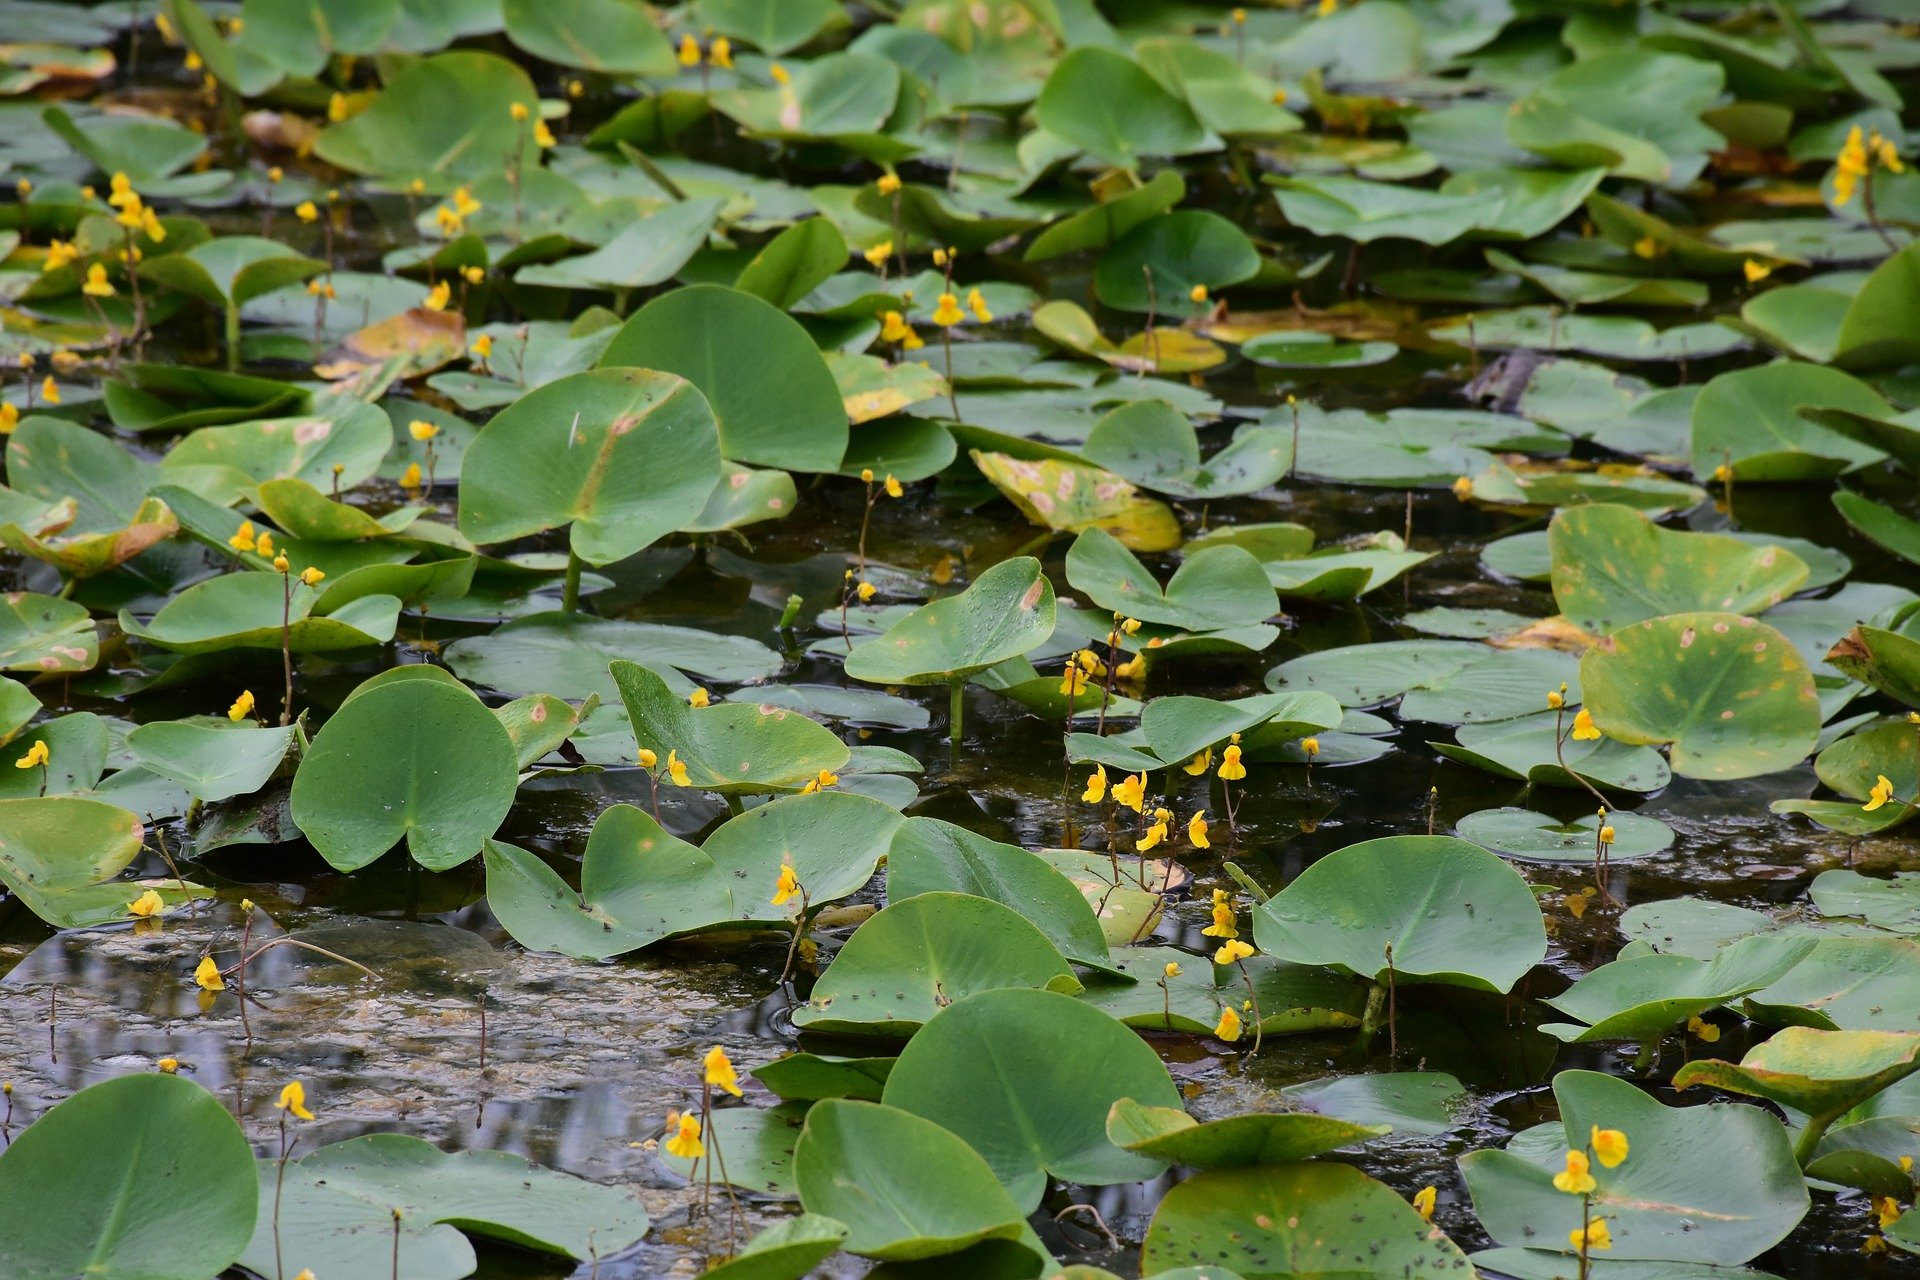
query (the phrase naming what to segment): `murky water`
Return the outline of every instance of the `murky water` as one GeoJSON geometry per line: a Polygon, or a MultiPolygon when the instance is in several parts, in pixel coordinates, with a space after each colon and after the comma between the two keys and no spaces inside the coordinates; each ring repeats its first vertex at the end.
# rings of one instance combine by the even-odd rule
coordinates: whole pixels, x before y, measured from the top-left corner
{"type": "MultiPolygon", "coordinates": [[[[169,1058],[228,1103],[264,1148],[275,1129],[272,1099],[286,1079],[302,1079],[319,1119],[302,1133],[307,1148],[373,1131],[405,1131],[444,1146],[511,1150],[572,1174],[633,1187],[658,1226],[639,1250],[571,1272],[605,1278],[697,1275],[711,1234],[695,1212],[700,1195],[661,1169],[651,1152],[668,1108],[683,1105],[706,1047],[724,1043],[744,1073],[799,1043],[776,990],[781,944],[682,946],[600,965],[524,953],[487,913],[479,864],[436,876],[395,855],[347,877],[300,846],[239,845],[198,861],[194,878],[221,889],[221,905],[153,927],[53,936],[17,905],[0,903],[0,1077],[15,1084],[13,1128],[86,1085],[169,1058]],[[284,927],[377,973],[284,947],[268,952],[247,977],[258,1003],[243,1027],[234,998],[203,1007],[190,975],[199,955],[238,943],[241,897],[250,897],[284,927]]],[[[1340,1071],[1425,1068],[1455,1073],[1472,1094],[1460,1127],[1441,1138],[1393,1138],[1347,1158],[1404,1192],[1432,1182],[1442,1187],[1438,1221],[1466,1247],[1482,1242],[1451,1161],[1550,1116],[1552,1072],[1579,1065],[1637,1077],[1658,1093],[1678,1059],[1639,1073],[1628,1055],[1558,1043],[1531,1030],[1538,1006],[1436,987],[1403,996],[1395,1060],[1378,1040],[1364,1053],[1349,1034],[1269,1038],[1253,1060],[1181,1037],[1152,1037],[1200,1117],[1277,1107],[1280,1087],[1340,1071]]],[[[1294,519],[1330,538],[1410,525],[1414,547],[1440,554],[1357,606],[1301,607],[1271,651],[1156,671],[1154,692],[1254,693],[1268,668],[1302,651],[1410,635],[1396,619],[1440,604],[1551,613],[1547,590],[1493,580],[1477,563],[1480,545],[1527,525],[1435,495],[1288,485],[1260,496],[1186,510],[1187,526],[1294,519]]],[[[1393,752],[1364,766],[1261,770],[1243,798],[1234,860],[1271,892],[1326,852],[1371,837],[1423,830],[1432,788],[1436,831],[1475,809],[1522,803],[1569,820],[1591,809],[1584,792],[1536,792],[1442,760],[1425,745],[1428,725],[1399,728],[1393,752]]],[[[1773,911],[1790,908],[1818,872],[1838,865],[1920,868],[1920,853],[1905,839],[1852,841],[1768,814],[1768,800],[1812,792],[1810,767],[1753,781],[1715,786],[1680,781],[1636,806],[1678,833],[1668,853],[1613,868],[1608,888],[1620,905],[1690,894],[1773,911]]],[[[653,551],[609,572],[617,585],[594,599],[601,611],[777,641],[773,627],[790,592],[806,595],[809,616],[833,595],[860,523],[858,496],[844,485],[805,489],[797,515],[700,550],[653,551]]],[[[874,731],[865,741],[907,750],[928,768],[913,813],[938,816],[1028,847],[1102,840],[1064,779],[1058,734],[999,698],[970,695],[966,751],[949,760],[944,696],[911,692],[934,713],[927,732],[874,731]]],[[[921,576],[945,560],[986,566],[1037,537],[1005,504],[965,487],[880,506],[869,538],[873,558],[921,576]]],[[[1204,384],[1235,410],[1258,414],[1290,392],[1322,406],[1459,406],[1457,376],[1437,377],[1433,358],[1411,353],[1382,368],[1297,380],[1240,364],[1204,384]]],[[[541,852],[571,877],[598,811],[648,794],[635,771],[542,780],[523,790],[501,838],[541,852]]],[[[1920,587],[1920,578],[1849,534],[1820,491],[1742,490],[1731,513],[1706,507],[1690,523],[1800,536],[1848,551],[1854,579],[1920,587]]],[[[1822,1197],[1790,1242],[1755,1265],[1803,1280],[1920,1273],[1920,1258],[1860,1258],[1867,1211],[1858,1196],[1822,1197]]],[[[1089,1202],[1118,1238],[1117,1249],[1080,1213],[1042,1232],[1058,1255],[1128,1273],[1165,1179],[1140,1186],[1056,1191],[1047,1215],[1089,1202]]],[[[1549,996],[1617,951],[1616,906],[1570,914],[1562,895],[1587,883],[1583,867],[1522,865],[1545,894],[1554,948],[1523,994],[1549,996]]],[[[434,661],[440,644],[480,628],[409,620],[386,662],[434,661]]],[[[1204,908],[1189,900],[1169,910],[1153,940],[1203,951],[1204,908]]],[[[674,831],[693,838],[725,816],[718,802],[670,797],[665,817],[674,831]]],[[[553,1280],[564,1266],[484,1249],[483,1277],[553,1280]]],[[[374,667],[311,668],[302,687],[310,701],[329,705],[374,667]]],[[[341,247],[364,270],[396,239],[363,212],[359,236],[341,247]]],[[[842,683],[837,664],[794,653],[786,680],[842,683]]],[[[1085,276],[1033,277],[1051,295],[1085,300],[1085,276]]],[[[1225,880],[1218,851],[1191,865],[1200,891],[1225,880]]],[[[789,1210],[750,1204],[748,1232],[789,1210]]],[[[1066,540],[1044,550],[1057,583],[1066,540]]],[[[1734,1057],[1746,1046],[1732,1033],[1714,1051],[1734,1057]]],[[[167,874],[157,854],[139,872],[167,874]]],[[[1265,205],[1228,210],[1254,221],[1265,205]]],[[[172,338],[189,355],[197,334],[172,338]]],[[[748,1080],[748,1103],[768,1099],[748,1080]]]]}

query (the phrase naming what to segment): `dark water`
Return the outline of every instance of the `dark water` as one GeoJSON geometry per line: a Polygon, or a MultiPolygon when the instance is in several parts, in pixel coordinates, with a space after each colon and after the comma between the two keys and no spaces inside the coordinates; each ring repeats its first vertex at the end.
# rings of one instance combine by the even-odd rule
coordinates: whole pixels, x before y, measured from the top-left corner
{"type": "MultiPolygon", "coordinates": [[[[305,1133],[308,1148],[372,1131],[406,1131],[444,1146],[511,1150],[582,1177],[637,1186],[657,1229],[637,1252],[571,1272],[616,1278],[697,1274],[707,1234],[688,1214],[697,1196],[659,1168],[648,1145],[697,1078],[699,1054],[721,1042],[745,1072],[799,1044],[776,990],[783,946],[683,945],[600,965],[524,953],[488,914],[479,865],[431,875],[396,855],[349,877],[298,845],[229,847],[195,864],[195,879],[221,889],[223,906],[158,928],[53,936],[18,906],[0,903],[0,1077],[15,1083],[14,1127],[85,1085],[174,1056],[265,1141],[280,1084],[299,1077],[319,1118],[305,1133]],[[194,957],[238,941],[241,897],[250,897],[279,923],[374,968],[381,977],[281,948],[254,967],[250,1044],[231,998],[203,1012],[189,975],[194,957]]],[[[1651,1071],[1608,1049],[1563,1045],[1530,1029],[1543,1012],[1531,1003],[1433,989],[1403,994],[1395,1059],[1380,1040],[1363,1052],[1350,1033],[1270,1038],[1254,1059],[1181,1037],[1152,1037],[1200,1117],[1278,1107],[1280,1087],[1337,1072],[1422,1068],[1455,1073],[1472,1093],[1461,1127],[1441,1138],[1391,1138],[1347,1158],[1401,1191],[1440,1186],[1439,1223],[1465,1247],[1483,1243],[1452,1160],[1552,1116],[1551,1074],[1575,1066],[1637,1077],[1658,1094],[1681,1060],[1673,1046],[1651,1071]]],[[[1546,997],[1618,951],[1617,911],[1638,902],[1691,895],[1768,910],[1791,909],[1815,875],[1831,867],[1920,868],[1920,854],[1904,839],[1852,841],[1767,813],[1768,800],[1812,792],[1812,770],[1717,786],[1680,780],[1634,807],[1677,831],[1667,854],[1613,867],[1607,888],[1618,904],[1571,915],[1563,896],[1588,882],[1584,867],[1521,866],[1545,894],[1553,950],[1519,995],[1546,997]]],[[[1411,524],[1413,546],[1438,556],[1355,606],[1300,606],[1277,646],[1263,654],[1160,668],[1152,693],[1253,694],[1268,668],[1302,651],[1413,635],[1395,620],[1427,606],[1493,607],[1541,617],[1553,611],[1546,588],[1495,581],[1476,560],[1483,543],[1528,523],[1464,506],[1452,496],[1286,484],[1263,495],[1183,511],[1185,526],[1293,519],[1332,538],[1411,524]]],[[[1260,769],[1243,797],[1235,860],[1271,892],[1327,852],[1367,838],[1425,830],[1431,787],[1439,832],[1475,809],[1522,803],[1570,820],[1591,809],[1584,792],[1533,791],[1441,760],[1424,744],[1433,725],[1400,727],[1393,752],[1364,766],[1260,769]]],[[[769,641],[789,592],[808,596],[807,618],[828,602],[858,532],[861,506],[852,485],[803,486],[796,515],[697,551],[650,552],[610,572],[616,583],[593,607],[633,619],[686,623],[769,641]]],[[[944,697],[911,692],[934,713],[927,732],[875,731],[864,741],[904,749],[927,765],[913,813],[938,816],[1029,847],[1102,840],[1063,775],[1059,734],[1000,698],[969,692],[965,750],[949,759],[944,697]]],[[[874,559],[923,576],[945,561],[981,568],[1032,542],[1038,532],[972,486],[944,486],[877,509],[868,545],[874,559]]],[[[1382,368],[1299,380],[1238,363],[1204,382],[1234,413],[1257,416],[1290,392],[1319,405],[1460,407],[1465,370],[1413,352],[1382,368]]],[[[541,852],[571,878],[597,812],[648,795],[637,771],[541,780],[522,791],[501,838],[541,852]]],[[[1920,578],[1848,533],[1819,489],[1746,487],[1730,512],[1704,507],[1688,523],[1799,536],[1845,550],[1857,564],[1851,579],[1920,587],[1920,578]]],[[[1859,1196],[1823,1196],[1789,1242],[1754,1265],[1803,1280],[1920,1273],[1920,1259],[1859,1255],[1870,1216],[1859,1196]]],[[[1057,1190],[1045,1216],[1091,1202],[1122,1242],[1116,1251],[1080,1216],[1042,1230],[1057,1255],[1128,1273],[1165,1179],[1139,1186],[1057,1190]]],[[[302,694],[325,706],[382,664],[435,660],[441,644],[478,628],[413,620],[380,665],[308,669],[302,694]]],[[[358,234],[341,246],[362,270],[411,233],[360,208],[358,234]]],[[[1152,940],[1202,951],[1206,909],[1194,900],[1173,903],[1152,940]]],[[[557,1263],[484,1250],[483,1277],[549,1280],[569,1273],[557,1263]]],[[[697,798],[667,807],[668,826],[691,839],[725,818],[719,804],[697,798]]],[[[1084,263],[1051,278],[995,261],[1051,295],[1088,301],[1084,263]]],[[[838,664],[795,654],[783,680],[840,684],[838,664]]],[[[1218,851],[1190,861],[1199,898],[1225,878],[1218,851]]],[[[1271,215],[1235,191],[1221,209],[1249,223],[1271,215]]],[[[78,703],[124,714],[176,714],[159,699],[134,708],[78,703]]],[[[722,159],[743,168],[765,167],[759,151],[729,150],[722,159]]],[[[1066,539],[1042,552],[1059,584],[1066,539]]],[[[1731,1031],[1712,1052],[1735,1057],[1747,1046],[1731,1031]]],[[[788,1211],[766,1204],[750,1210],[754,1228],[788,1211]]],[[[1332,303],[1337,280],[1311,288],[1309,302],[1332,303]]],[[[1369,271],[1403,256],[1385,248],[1368,252],[1369,271]]],[[[197,333],[180,333],[177,354],[197,351],[197,333]]],[[[1673,380],[1681,370],[1662,366],[1634,372],[1673,380]]],[[[166,874],[156,854],[139,871],[166,874]]],[[[748,1103],[769,1099],[748,1080],[748,1103]]]]}

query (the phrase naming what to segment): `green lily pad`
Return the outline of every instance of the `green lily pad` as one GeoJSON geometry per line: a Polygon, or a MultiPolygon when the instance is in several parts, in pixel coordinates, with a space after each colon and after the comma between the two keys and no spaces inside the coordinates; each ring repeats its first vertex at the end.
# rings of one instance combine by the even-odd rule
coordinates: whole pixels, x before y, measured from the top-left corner
{"type": "Polygon", "coordinates": [[[1800,415],[1801,408],[1846,410],[1872,417],[1888,417],[1892,410],[1869,386],[1839,370],[1802,363],[1784,362],[1718,374],[1703,390],[1693,408],[1691,450],[1694,475],[1705,480],[1721,466],[1730,466],[1736,482],[1794,482],[1827,479],[1879,461],[1884,454],[1800,415]]]}
{"type": "Polygon", "coordinates": [[[1704,1084],[1721,1090],[1763,1098],[1807,1115],[1820,1129],[1881,1091],[1920,1070],[1920,1034],[1888,1031],[1831,1031],[1805,1027],[1787,1027],[1748,1052],[1738,1065],[1713,1058],[1687,1062],[1673,1078],[1676,1090],[1704,1084]]]}
{"type": "Polygon", "coordinates": [[[1608,1260],[1642,1260],[1737,1265],[1756,1257],[1787,1236],[1808,1210],[1808,1196],[1783,1125],[1772,1115],[1752,1106],[1668,1107],[1651,1098],[1630,1082],[1587,1071],[1566,1071],[1554,1078],[1565,1141],[1522,1155],[1509,1151],[1478,1150],[1459,1160],[1475,1209],[1490,1237],[1498,1244],[1551,1248],[1568,1253],[1567,1234],[1582,1225],[1583,1198],[1558,1191],[1551,1183],[1565,1149],[1585,1149],[1595,1128],[1619,1129],[1628,1139],[1629,1157],[1613,1169],[1593,1163],[1592,1213],[1607,1217],[1613,1246],[1608,1260]]]}
{"type": "Polygon", "coordinates": [[[803,471],[836,470],[848,444],[848,418],[832,375],[818,349],[796,321],[753,294],[711,285],[694,285],[662,295],[639,310],[618,331],[598,361],[601,367],[631,366],[680,375],[704,395],[718,424],[722,456],[736,462],[803,471]],[[753,363],[743,366],[736,356],[747,349],[756,353],[753,363]]]}
{"type": "Polygon", "coordinates": [[[860,926],[816,984],[806,1005],[793,1011],[795,1026],[832,1034],[910,1037],[939,1011],[975,992],[1014,988],[1037,988],[1075,994],[1080,986],[1067,963],[1044,934],[1011,907],[961,892],[923,893],[891,904],[860,926]]]}
{"type": "Polygon", "coordinates": [[[1672,768],[1682,776],[1731,779],[1773,772],[1796,764],[1814,748],[1822,719],[1810,669],[1786,637],[1753,619],[1722,613],[1686,613],[1642,621],[1615,633],[1581,657],[1580,673],[1588,711],[1602,734],[1628,743],[1671,744],[1672,768]]]}
{"type": "Polygon", "coordinates": [[[887,896],[894,905],[930,892],[968,893],[1004,905],[1025,916],[1066,959],[1103,970],[1110,970],[1109,947],[1093,909],[1076,884],[1041,858],[1017,846],[999,843],[950,823],[927,817],[908,818],[895,832],[887,856],[887,896]]]}
{"type": "Polygon", "coordinates": [[[605,701],[619,697],[608,668],[611,660],[624,659],[646,663],[679,697],[690,693],[695,685],[689,674],[705,682],[744,683],[768,679],[781,669],[780,655],[748,637],[716,635],[696,628],[554,613],[529,617],[505,625],[490,634],[466,638],[446,647],[446,663],[465,680],[512,695],[545,692],[576,701],[598,693],[605,701]]]}
{"type": "MultiPolygon", "coordinates": [[[[303,1258],[367,1275],[392,1262],[398,1217],[403,1274],[437,1277],[471,1274],[475,1255],[461,1232],[535,1252],[579,1259],[624,1250],[647,1233],[647,1211],[628,1189],[598,1185],[542,1167],[506,1151],[470,1150],[449,1154],[418,1138],[384,1132],[329,1145],[287,1164],[281,1198],[279,1253],[288,1266],[303,1258]],[[465,1270],[440,1270],[464,1262],[465,1270]]],[[[276,1240],[271,1215],[264,1215],[241,1261],[263,1275],[276,1270],[276,1240]]],[[[260,1161],[263,1199],[270,1199],[280,1173],[276,1160],[260,1161]]]]}
{"type": "Polygon", "coordinates": [[[1261,262],[1251,242],[1239,228],[1220,215],[1200,210],[1179,210],[1142,223],[1121,237],[1102,254],[1095,276],[1095,292],[1103,304],[1120,310],[1176,316],[1200,314],[1210,305],[1204,298],[1196,302],[1191,295],[1196,286],[1212,291],[1245,281],[1257,274],[1261,262]]]}
{"type": "Polygon", "coordinates": [[[1049,1177],[1098,1187],[1156,1176],[1166,1162],[1121,1150],[1106,1137],[1106,1117],[1114,1102],[1129,1097],[1149,1106],[1180,1107],[1180,1096],[1157,1055],[1131,1031],[1105,1014],[1067,996],[1043,990],[1002,989],[979,992],[942,1009],[907,1044],[887,1081],[883,1101],[946,1127],[980,1153],[1018,1206],[1037,1207],[1049,1177]],[[963,1092],[951,1087],[956,1077],[970,1082],[963,1092]]]}
{"type": "Polygon", "coordinates": [[[834,1218],[849,1227],[842,1248],[861,1256],[904,1260],[937,1257],[988,1239],[1017,1240],[1024,1234],[1024,1216],[977,1152],[939,1124],[891,1106],[852,1100],[826,1100],[813,1105],[794,1151],[795,1180],[806,1212],[834,1218]]]}
{"type": "Polygon", "coordinates": [[[1362,1125],[1309,1113],[1246,1114],[1198,1123],[1182,1109],[1143,1106],[1129,1098],[1114,1103],[1107,1120],[1108,1136],[1116,1145],[1182,1166],[1209,1169],[1286,1164],[1362,1143],[1391,1131],[1388,1125],[1362,1125]]]}
{"type": "MultiPolygon", "coordinates": [[[[1591,813],[1565,824],[1550,816],[1520,808],[1497,808],[1468,814],[1459,821],[1455,830],[1463,838],[1499,854],[1527,861],[1586,863],[1596,861],[1596,833],[1603,820],[1591,813]]],[[[1626,861],[1653,856],[1673,846],[1674,830],[1659,820],[1627,812],[1610,813],[1604,821],[1615,829],[1615,838],[1606,855],[1609,862],[1626,861]]]]}
{"type": "Polygon", "coordinates": [[[159,882],[126,882],[113,879],[141,853],[145,833],[143,825],[127,810],[100,800],[71,795],[0,799],[0,881],[35,915],[57,928],[75,929],[129,920],[128,905],[150,887],[157,890],[170,908],[204,895],[204,891],[171,879],[159,882]]]}
{"type": "Polygon", "coordinates": [[[954,684],[982,670],[1031,651],[1051,637],[1055,623],[1055,595],[1037,559],[1020,557],[998,563],[979,576],[963,593],[917,608],[880,636],[860,642],[848,654],[845,673],[852,678],[876,684],[954,684]]]}
{"type": "Polygon", "coordinates": [[[1278,482],[1288,471],[1291,456],[1285,439],[1261,434],[1244,435],[1202,462],[1198,438],[1186,415],[1164,400],[1140,400],[1116,408],[1098,420],[1088,434],[1080,453],[1089,461],[1143,488],[1181,498],[1213,498],[1252,493],[1278,482]]]}
{"type": "Polygon", "coordinates": [[[26,592],[13,592],[0,597],[0,670],[47,673],[91,670],[98,661],[98,632],[86,608],[63,599],[26,592]]]}
{"type": "MultiPolygon", "coordinates": [[[[1859,918],[1876,927],[1908,935],[1920,934],[1920,873],[1901,872],[1888,879],[1872,878],[1851,870],[1835,869],[1820,873],[1809,888],[1810,897],[1824,915],[1859,918]]],[[[1912,726],[1902,726],[1909,743],[1912,739],[1912,726]]]]}
{"type": "Polygon", "coordinates": [[[213,802],[253,793],[261,789],[278,769],[293,739],[292,727],[263,728],[218,717],[195,720],[158,721],[140,726],[127,735],[126,743],[140,767],[181,784],[198,800],[213,802]]]}
{"type": "Polygon", "coordinates": [[[1248,1280],[1278,1280],[1301,1275],[1339,1275],[1371,1280],[1471,1270],[1458,1248],[1441,1232],[1432,1228],[1398,1193],[1349,1166],[1331,1163],[1299,1163],[1257,1167],[1208,1170],[1177,1185],[1160,1201],[1142,1248],[1142,1267],[1151,1270],[1184,1264],[1199,1256],[1214,1258],[1248,1280]]]}
{"type": "Polygon", "coordinates": [[[1803,1025],[1829,1030],[1906,1031],[1920,1019],[1920,944],[1894,937],[1822,937],[1808,956],[1776,982],[1747,998],[1750,1016],[1777,1025],[1803,1025]]]}
{"type": "Polygon", "coordinates": [[[189,468],[214,466],[230,468],[260,483],[281,477],[297,477],[318,489],[353,488],[372,476],[393,444],[393,427],[386,414],[373,406],[355,403],[339,408],[336,416],[308,416],[271,419],[199,428],[182,439],[162,461],[162,473],[185,475],[189,468]]]}
{"type": "Polygon", "coordinates": [[[511,809],[518,777],[512,739],[491,711],[465,688],[433,680],[406,680],[384,684],[350,699],[323,725],[296,771],[290,799],[293,820],[329,864],[344,872],[367,866],[404,838],[412,858],[430,870],[446,870],[478,855],[511,809]]]}
{"type": "Polygon", "coordinates": [[[1360,1125],[1387,1125],[1397,1132],[1429,1136],[1446,1133],[1458,1126],[1466,1109],[1467,1096],[1464,1088],[1456,1078],[1441,1072],[1392,1072],[1327,1078],[1284,1087],[1280,1094],[1290,1106],[1360,1125]]]}
{"type": "Polygon", "coordinates": [[[1663,530],[1641,514],[1613,504],[1596,504],[1557,511],[1549,531],[1555,602],[1568,619],[1589,632],[1605,635],[1633,623],[1669,614],[1709,611],[1754,615],[1766,611],[1801,588],[1810,574],[1805,564],[1789,551],[1778,547],[1757,548],[1714,534],[1663,530]]]}
{"type": "Polygon", "coordinates": [[[331,653],[376,647],[393,638],[401,601],[388,595],[372,595],[353,600],[323,617],[315,614],[323,593],[298,581],[273,572],[235,572],[208,579],[176,595],[144,624],[124,609],[118,621],[124,634],[181,654],[203,654],[243,649],[280,650],[284,645],[294,653],[331,653]]]}
{"type": "Polygon", "coordinates": [[[197,1280],[225,1269],[238,1258],[253,1230],[258,1195],[250,1146],[238,1125],[213,1094],[182,1077],[155,1073],[121,1076],[84,1089],[20,1132],[0,1158],[0,1267],[17,1280],[59,1280],[82,1273],[147,1280],[197,1280]],[[98,1152],[98,1158],[76,1161],[70,1157],[77,1149],[98,1152]]]}
{"type": "Polygon", "coordinates": [[[711,857],[666,832],[645,813],[629,805],[613,805],[599,814],[585,848],[577,893],[536,854],[490,839],[485,846],[488,905],[507,933],[528,950],[557,952],[581,959],[603,959],[642,948],[662,939],[729,921],[734,916],[731,896],[711,857]]]}
{"type": "Polygon", "coordinates": [[[1676,954],[1646,954],[1615,960],[1588,973],[1565,992],[1546,1003],[1588,1025],[1544,1024],[1539,1029],[1565,1041],[1582,1043],[1609,1040],[1657,1041],[1687,1019],[1728,1005],[1773,983],[1813,951],[1813,938],[1765,934],[1732,942],[1707,961],[1676,954]]]}
{"type": "Polygon", "coordinates": [[[1131,617],[1194,631],[1210,631],[1262,624],[1277,612],[1277,600],[1258,559],[1242,548],[1230,545],[1202,549],[1186,559],[1163,587],[1120,541],[1097,527],[1082,532],[1067,553],[1067,579],[1103,608],[1131,617]]]}
{"type": "Polygon", "coordinates": [[[1501,859],[1463,840],[1442,836],[1399,836],[1360,842],[1323,857],[1255,911],[1255,938],[1261,952],[1298,963],[1328,965],[1377,981],[1435,982],[1504,993],[1546,955],[1546,938],[1540,910],[1527,883],[1501,859]]]}
{"type": "Polygon", "coordinates": [[[560,379],[534,390],[490,421],[469,446],[461,466],[460,529],[478,543],[499,542],[569,525],[571,549],[585,562],[598,566],[626,558],[700,516],[721,476],[720,437],[704,397],[682,378],[641,369],[603,368],[560,379]]]}
{"type": "Polygon", "coordinates": [[[823,771],[837,771],[848,762],[848,747],[819,723],[787,709],[727,702],[694,709],[651,669],[622,659],[610,665],[639,747],[654,750],[663,768],[673,752],[685,767],[689,786],[729,795],[797,793],[823,771]]]}
{"type": "Polygon", "coordinates": [[[800,1280],[842,1247],[849,1234],[848,1224],[819,1214],[803,1213],[780,1222],[756,1234],[735,1256],[704,1273],[708,1280],[800,1280]]]}
{"type": "Polygon", "coordinates": [[[879,1102],[884,1083],[896,1059],[892,1057],[849,1058],[800,1052],[785,1055],[752,1071],[753,1076],[781,1099],[791,1101],[814,1101],[829,1098],[851,1098],[879,1102]]]}
{"type": "Polygon", "coordinates": [[[731,1185],[757,1195],[789,1200],[798,1198],[793,1172],[793,1153],[808,1110],[807,1106],[790,1104],[766,1108],[735,1106],[712,1111],[702,1136],[708,1149],[703,1156],[691,1158],[675,1156],[662,1150],[659,1163],[691,1182],[731,1185]]]}
{"type": "Polygon", "coordinates": [[[1110,166],[1134,170],[1142,156],[1170,156],[1217,148],[1219,141],[1194,114],[1186,102],[1169,92],[1137,62],[1112,49],[1088,46],[1072,49],[1054,65],[1033,107],[1040,127],[1110,166]]]}
{"type": "Polygon", "coordinates": [[[536,168],[539,150],[527,128],[513,120],[508,108],[515,102],[538,114],[539,98],[526,72],[512,62],[490,53],[462,50],[441,53],[411,64],[393,78],[367,109],[322,131],[313,152],[326,162],[357,173],[376,175],[400,185],[419,177],[435,190],[500,174],[509,164],[524,169],[536,168]]]}
{"type": "Polygon", "coordinates": [[[783,867],[790,865],[814,908],[864,889],[904,819],[894,808],[875,799],[838,787],[821,792],[783,797],[754,807],[726,822],[709,836],[702,848],[734,891],[735,920],[788,928],[799,905],[774,905],[771,901],[783,867]]]}

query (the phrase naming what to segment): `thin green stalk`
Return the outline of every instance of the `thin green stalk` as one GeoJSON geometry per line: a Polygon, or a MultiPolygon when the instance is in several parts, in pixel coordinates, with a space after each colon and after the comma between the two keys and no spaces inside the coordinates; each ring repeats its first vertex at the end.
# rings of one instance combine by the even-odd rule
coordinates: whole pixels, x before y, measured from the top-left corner
{"type": "Polygon", "coordinates": [[[582,569],[582,561],[570,546],[563,587],[562,612],[571,614],[578,611],[582,569]]]}

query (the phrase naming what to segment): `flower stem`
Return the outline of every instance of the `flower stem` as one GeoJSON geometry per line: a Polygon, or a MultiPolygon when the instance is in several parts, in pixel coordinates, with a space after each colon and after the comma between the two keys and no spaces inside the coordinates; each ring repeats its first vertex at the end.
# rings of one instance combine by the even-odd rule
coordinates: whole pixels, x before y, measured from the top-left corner
{"type": "Polygon", "coordinates": [[[582,561],[570,545],[563,586],[562,611],[569,614],[578,612],[582,567],[582,561]]]}

